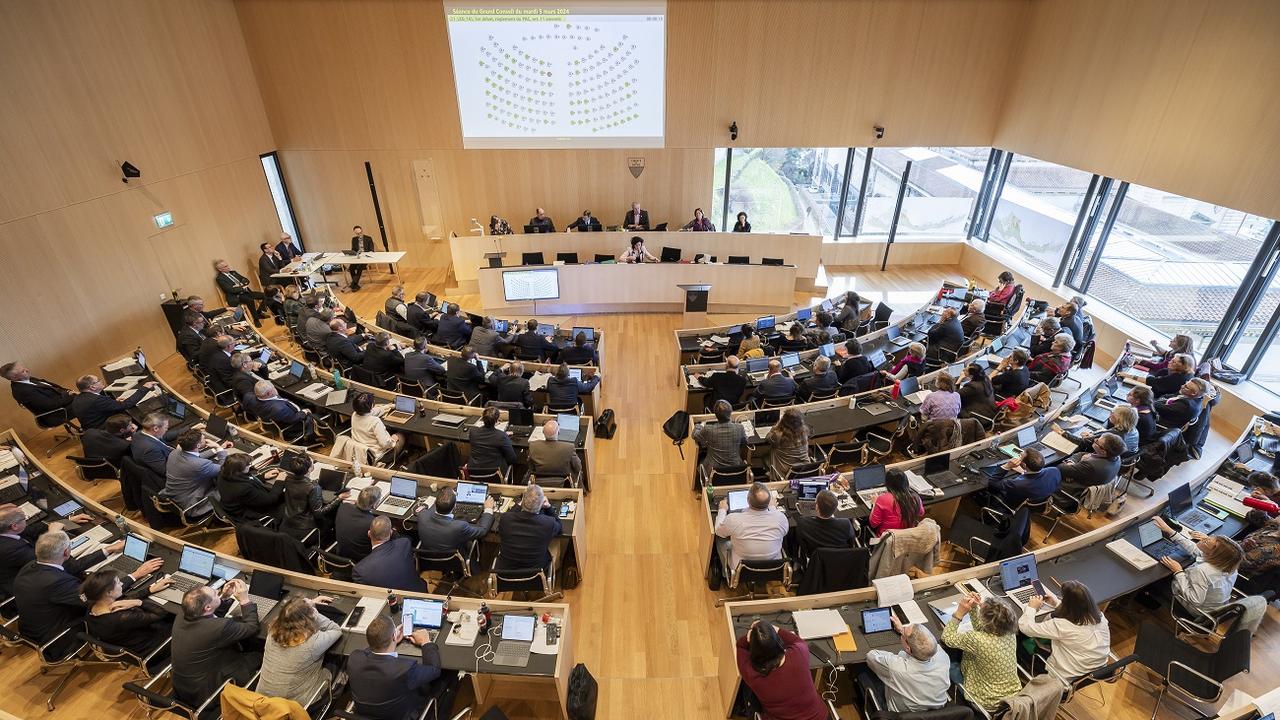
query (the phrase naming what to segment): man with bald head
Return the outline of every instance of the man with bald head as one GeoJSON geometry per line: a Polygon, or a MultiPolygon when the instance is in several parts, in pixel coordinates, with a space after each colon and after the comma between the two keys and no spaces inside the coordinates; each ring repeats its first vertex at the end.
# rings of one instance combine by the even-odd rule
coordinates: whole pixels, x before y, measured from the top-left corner
{"type": "Polygon", "coordinates": [[[528,448],[528,458],[529,472],[526,479],[536,477],[559,478],[570,476],[576,479],[581,477],[581,461],[577,454],[573,443],[558,440],[559,424],[555,419],[549,419],[543,425],[544,439],[530,442],[528,448]]]}
{"type": "Polygon", "coordinates": [[[372,519],[367,532],[372,549],[368,555],[355,564],[351,575],[354,582],[390,589],[420,592],[426,591],[426,586],[418,572],[412,541],[409,537],[394,537],[391,521],[385,515],[378,515],[372,519]]]}
{"type": "Polygon", "coordinates": [[[358,346],[358,342],[363,343],[366,339],[361,335],[354,338],[348,335],[346,322],[341,319],[332,319],[329,324],[331,332],[325,340],[325,346],[330,356],[336,360],[347,366],[359,365],[363,362],[365,354],[358,346]]]}
{"type": "Polygon", "coordinates": [[[550,233],[555,232],[555,227],[553,221],[545,214],[545,210],[540,207],[536,209],[536,214],[528,221],[528,225],[532,228],[533,232],[544,233],[550,233]]]}
{"type": "Polygon", "coordinates": [[[780,362],[776,359],[771,359],[768,364],[767,376],[757,387],[753,395],[757,403],[764,401],[776,406],[789,404],[794,400],[798,389],[797,383],[782,370],[780,362]]]}
{"type": "Polygon", "coordinates": [[[776,496],[763,483],[754,482],[748,491],[747,508],[741,512],[729,513],[727,496],[719,501],[714,531],[717,537],[717,548],[726,580],[732,578],[733,572],[742,560],[771,560],[781,558],[783,540],[788,532],[789,524],[786,514],[778,509],[776,496]]]}
{"type": "Polygon", "coordinates": [[[83,375],[76,382],[79,393],[70,404],[70,412],[79,422],[82,429],[101,428],[110,416],[125,412],[139,403],[149,390],[157,387],[157,383],[153,381],[146,382],[122,400],[116,400],[103,393],[105,383],[95,375],[83,375]]]}
{"type": "Polygon", "coordinates": [[[181,612],[173,622],[171,648],[173,690],[178,699],[194,707],[213,694],[228,679],[243,687],[261,666],[262,652],[242,649],[241,643],[256,637],[261,629],[256,606],[244,581],[238,578],[229,581],[217,592],[205,585],[189,590],[181,600],[181,612]],[[221,618],[216,613],[226,599],[233,599],[240,608],[221,618]]]}
{"type": "Polygon", "coordinates": [[[0,374],[11,383],[11,392],[16,403],[36,415],[42,415],[69,406],[74,398],[70,391],[57,384],[31,375],[29,369],[17,361],[0,366],[0,374]]]}

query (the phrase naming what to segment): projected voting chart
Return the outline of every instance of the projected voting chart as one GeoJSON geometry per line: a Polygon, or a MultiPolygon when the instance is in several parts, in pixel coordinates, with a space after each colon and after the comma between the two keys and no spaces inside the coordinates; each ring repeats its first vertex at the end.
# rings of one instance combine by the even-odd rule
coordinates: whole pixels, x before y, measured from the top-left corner
{"type": "Polygon", "coordinates": [[[662,13],[590,14],[534,8],[491,8],[459,6],[451,2],[446,9],[465,147],[502,147],[661,146],[664,126],[664,17],[662,13]]]}

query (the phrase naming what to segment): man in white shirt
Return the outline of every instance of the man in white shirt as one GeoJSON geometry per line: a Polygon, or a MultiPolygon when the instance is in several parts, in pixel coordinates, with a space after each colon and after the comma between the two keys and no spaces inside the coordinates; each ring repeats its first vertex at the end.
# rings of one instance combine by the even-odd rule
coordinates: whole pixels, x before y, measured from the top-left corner
{"type": "Polygon", "coordinates": [[[733,572],[742,560],[761,560],[778,559],[782,557],[782,544],[788,530],[788,521],[785,513],[777,508],[775,495],[763,483],[755,482],[748,492],[748,509],[729,515],[727,498],[722,498],[719,504],[714,533],[720,538],[716,544],[726,578],[732,578],[733,572]]]}
{"type": "Polygon", "coordinates": [[[899,633],[903,650],[896,653],[887,650],[871,649],[867,654],[868,673],[861,674],[858,679],[863,691],[874,694],[883,709],[898,713],[917,712],[941,708],[947,704],[950,685],[950,658],[925,626],[913,624],[902,625],[896,617],[891,617],[894,630],[899,633]]]}

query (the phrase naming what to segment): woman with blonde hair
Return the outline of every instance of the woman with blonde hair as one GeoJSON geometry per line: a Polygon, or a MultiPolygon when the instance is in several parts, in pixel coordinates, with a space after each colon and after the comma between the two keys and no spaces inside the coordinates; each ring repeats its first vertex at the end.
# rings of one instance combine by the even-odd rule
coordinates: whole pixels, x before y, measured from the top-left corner
{"type": "Polygon", "coordinates": [[[792,407],[785,410],[779,420],[768,433],[767,439],[771,447],[770,469],[776,480],[783,480],[792,467],[811,462],[808,443],[809,437],[809,430],[802,413],[797,409],[792,407]]]}
{"type": "Polygon", "coordinates": [[[1169,538],[1196,561],[1190,568],[1184,569],[1180,563],[1168,556],[1162,557],[1159,561],[1173,572],[1172,591],[1173,600],[1188,610],[1211,614],[1230,601],[1232,589],[1236,583],[1239,568],[1244,556],[1241,546],[1234,540],[1228,537],[1215,535],[1209,536],[1190,529],[1185,534],[1176,532],[1160,517],[1155,516],[1154,521],[1164,535],[1169,538]]]}
{"type": "Polygon", "coordinates": [[[906,354],[888,371],[881,371],[885,378],[891,381],[899,381],[909,376],[918,377],[923,374],[926,349],[925,345],[917,342],[913,342],[908,345],[906,354]]]}
{"type": "Polygon", "coordinates": [[[279,605],[276,617],[269,628],[263,656],[261,675],[256,690],[266,696],[292,699],[305,707],[318,689],[333,679],[333,672],[321,664],[326,653],[342,636],[341,627],[316,611],[316,604],[327,604],[332,600],[326,596],[311,598],[291,595],[279,605]]]}
{"type": "Polygon", "coordinates": [[[1137,426],[1139,420],[1138,411],[1132,406],[1126,403],[1119,403],[1112,410],[1102,430],[1097,432],[1086,430],[1078,434],[1064,433],[1065,437],[1076,443],[1083,450],[1089,450],[1095,437],[1102,432],[1111,432],[1123,439],[1126,455],[1138,452],[1140,444],[1139,430],[1137,426]]]}

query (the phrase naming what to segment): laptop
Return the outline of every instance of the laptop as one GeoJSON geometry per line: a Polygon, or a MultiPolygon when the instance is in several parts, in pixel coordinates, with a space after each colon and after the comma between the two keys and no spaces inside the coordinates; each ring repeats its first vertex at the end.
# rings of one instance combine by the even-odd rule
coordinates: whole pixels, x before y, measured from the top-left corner
{"type": "Polygon", "coordinates": [[[18,500],[27,495],[29,490],[28,475],[24,469],[20,468],[16,475],[11,475],[0,480],[0,503],[13,503],[18,500]]]}
{"type": "Polygon", "coordinates": [[[144,538],[133,534],[127,534],[122,554],[105,565],[102,569],[113,569],[125,574],[133,574],[147,559],[150,542],[144,538]]]}
{"type": "Polygon", "coordinates": [[[179,605],[186,592],[209,583],[213,577],[216,556],[213,552],[190,545],[184,545],[177,571],[166,576],[174,582],[171,586],[156,594],[158,598],[179,605]]]}
{"type": "Polygon", "coordinates": [[[816,498],[821,491],[826,489],[829,484],[824,480],[803,480],[798,483],[797,490],[796,511],[805,515],[814,515],[816,510],[816,498]]]}
{"type": "Polygon", "coordinates": [[[959,483],[963,480],[950,469],[950,453],[944,452],[926,457],[923,469],[923,474],[926,480],[936,487],[942,487],[959,483]]]}
{"type": "Polygon", "coordinates": [[[931,391],[920,389],[919,377],[906,376],[900,381],[899,390],[899,394],[901,398],[915,405],[920,405],[927,398],[931,391]]]}
{"type": "Polygon", "coordinates": [[[902,336],[900,327],[896,325],[891,325],[886,328],[886,339],[892,344],[898,347],[902,347],[911,343],[910,339],[902,336]]]}
{"type": "Polygon", "coordinates": [[[834,305],[831,299],[824,299],[819,306],[821,311],[830,312],[834,309],[834,305]]]}
{"type": "Polygon", "coordinates": [[[1022,428],[1018,433],[1016,437],[1018,446],[1022,449],[1034,449],[1041,453],[1046,463],[1046,464],[1060,456],[1060,453],[1055,449],[1038,440],[1038,433],[1034,425],[1022,428]]]}
{"type": "Polygon", "coordinates": [[[770,330],[775,327],[776,321],[775,315],[758,317],[755,327],[758,333],[766,330],[770,330]]]}
{"type": "Polygon", "coordinates": [[[674,248],[665,246],[661,248],[660,258],[660,262],[669,263],[679,262],[683,251],[679,248],[674,248]]]}
{"type": "Polygon", "coordinates": [[[1195,530],[1210,535],[1223,525],[1224,521],[1194,506],[1189,483],[1183,483],[1169,491],[1168,500],[1164,514],[1178,524],[1187,529],[1195,530]]]}
{"type": "Polygon", "coordinates": [[[402,601],[401,610],[401,617],[404,635],[409,636],[415,629],[427,629],[433,642],[441,627],[444,616],[444,601],[414,598],[406,598],[402,601]]]}
{"type": "Polygon", "coordinates": [[[745,368],[747,375],[752,379],[756,381],[763,380],[767,375],[767,371],[770,358],[751,358],[746,361],[745,368]]]}
{"type": "Polygon", "coordinates": [[[230,436],[230,426],[226,419],[220,416],[211,413],[206,420],[206,432],[220,440],[227,440],[230,436]]]}
{"type": "Polygon", "coordinates": [[[249,585],[248,592],[249,598],[254,602],[259,622],[265,622],[266,618],[283,597],[285,593],[283,576],[263,570],[255,570],[252,574],[249,585]]]}
{"type": "Polygon", "coordinates": [[[572,367],[568,369],[570,379],[581,381],[582,377],[582,369],[577,367],[572,367]]]}
{"type": "Polygon", "coordinates": [[[418,484],[415,479],[392,476],[390,480],[390,493],[379,505],[375,510],[398,516],[404,516],[413,506],[417,499],[418,484]]]}
{"type": "Polygon", "coordinates": [[[871,647],[888,647],[900,644],[900,637],[892,625],[892,608],[891,607],[861,609],[861,632],[871,647]]]}
{"type": "Polygon", "coordinates": [[[556,326],[546,323],[539,323],[534,331],[538,335],[546,337],[551,337],[555,334],[556,326]]]}
{"type": "Polygon", "coordinates": [[[483,512],[483,505],[488,496],[488,484],[482,483],[458,482],[456,489],[456,503],[452,514],[457,519],[472,522],[480,518],[483,512]]]}
{"type": "Polygon", "coordinates": [[[764,438],[772,428],[779,420],[781,412],[779,409],[757,410],[753,419],[753,425],[756,431],[758,437],[764,438]]]}
{"type": "Polygon", "coordinates": [[[801,365],[800,354],[793,352],[782,354],[779,358],[783,370],[791,370],[801,365]]]}
{"type": "Polygon", "coordinates": [[[881,350],[876,350],[866,357],[873,368],[874,369],[881,369],[887,362],[886,354],[881,350]]]}
{"type": "Polygon", "coordinates": [[[346,478],[346,474],[341,470],[322,468],[318,474],[318,483],[323,491],[334,493],[340,493],[345,488],[346,478]]]}
{"type": "Polygon", "coordinates": [[[532,409],[526,408],[513,408],[508,410],[508,423],[507,430],[511,433],[513,437],[522,437],[527,438],[533,430],[534,416],[532,409]]]}
{"type": "Polygon", "coordinates": [[[306,364],[296,360],[292,361],[287,375],[290,379],[290,384],[297,383],[303,381],[306,373],[306,364]]]}
{"type": "Polygon", "coordinates": [[[415,398],[407,396],[397,395],[395,399],[395,407],[393,411],[386,414],[383,419],[402,424],[412,419],[417,410],[417,404],[415,398]]]}
{"type": "Polygon", "coordinates": [[[853,471],[854,491],[859,491],[877,488],[884,488],[886,473],[884,464],[876,464],[855,468],[853,471]]]}
{"type": "Polygon", "coordinates": [[[180,424],[185,421],[188,408],[185,404],[175,399],[169,408],[169,414],[178,421],[176,424],[180,424]]]}
{"type": "Polygon", "coordinates": [[[1191,559],[1185,551],[1172,540],[1164,537],[1163,532],[1152,519],[1139,525],[1138,530],[1139,545],[1143,552],[1158,561],[1165,557],[1170,557],[1182,564],[1191,559]]]}
{"type": "Polygon", "coordinates": [[[735,513],[745,511],[748,507],[748,498],[749,490],[734,490],[727,493],[728,509],[728,513],[735,513]]]}
{"type": "Polygon", "coordinates": [[[572,328],[571,337],[575,339],[580,334],[584,335],[586,341],[590,342],[594,341],[594,328],[588,327],[575,327],[572,328]]]}
{"type": "Polygon", "coordinates": [[[836,356],[835,343],[827,343],[820,346],[819,353],[822,357],[832,358],[836,356]]]}
{"type": "Polygon", "coordinates": [[[75,500],[69,500],[51,509],[51,513],[60,518],[66,518],[83,510],[83,506],[75,500]]]}
{"type": "Polygon", "coordinates": [[[494,329],[497,333],[502,334],[506,333],[508,330],[508,321],[504,320],[494,320],[494,329]]]}
{"type": "Polygon", "coordinates": [[[558,414],[556,418],[558,425],[558,430],[556,439],[563,442],[576,443],[579,432],[580,419],[578,415],[572,414],[558,414]]]}
{"type": "Polygon", "coordinates": [[[795,316],[795,321],[807,323],[812,318],[812,308],[804,308],[796,311],[795,316]]]}
{"type": "Polygon", "coordinates": [[[1045,589],[1039,580],[1036,559],[1034,554],[1027,553],[1001,562],[1000,567],[1000,575],[1003,589],[1010,600],[1021,608],[1025,609],[1030,598],[1036,595],[1046,595],[1045,589]]]}
{"type": "Polygon", "coordinates": [[[503,616],[500,640],[495,650],[492,662],[494,665],[520,667],[525,667],[528,663],[536,626],[536,617],[530,616],[508,614],[503,616]]]}

